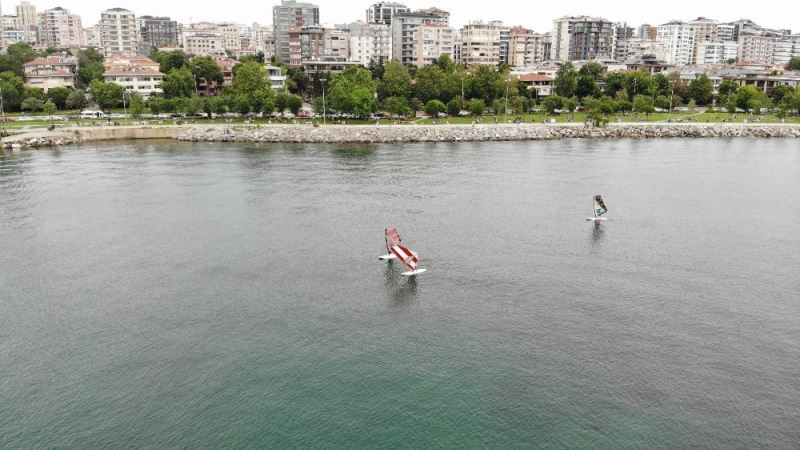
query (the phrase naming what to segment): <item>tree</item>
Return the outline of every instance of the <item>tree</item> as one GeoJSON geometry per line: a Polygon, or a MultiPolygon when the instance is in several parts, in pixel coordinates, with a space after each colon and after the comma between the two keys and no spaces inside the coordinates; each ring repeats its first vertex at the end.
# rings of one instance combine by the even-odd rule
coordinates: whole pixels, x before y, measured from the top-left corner
{"type": "Polygon", "coordinates": [[[405,117],[409,115],[411,111],[408,101],[402,97],[387,97],[383,102],[383,109],[391,113],[392,115],[397,116],[405,117]]]}
{"type": "Polygon", "coordinates": [[[594,61],[590,61],[582,66],[578,73],[579,75],[591,77],[595,81],[602,79],[604,74],[607,68],[598,62],[594,61]]]}
{"type": "Polygon", "coordinates": [[[336,75],[330,83],[329,99],[328,103],[332,109],[344,113],[348,113],[363,117],[375,111],[377,107],[375,96],[375,85],[368,70],[362,67],[351,67],[338,75],[336,75]]]}
{"type": "Polygon", "coordinates": [[[504,114],[506,113],[506,103],[505,99],[497,99],[492,102],[492,111],[493,109],[495,115],[504,114]]]}
{"type": "Polygon", "coordinates": [[[723,80],[720,84],[718,88],[720,103],[726,103],[729,97],[737,92],[739,85],[735,81],[731,80],[723,80]]]}
{"type": "Polygon", "coordinates": [[[165,98],[188,98],[195,92],[195,86],[194,79],[191,71],[187,68],[181,68],[177,69],[173,69],[163,77],[162,86],[165,98]]]}
{"type": "Polygon", "coordinates": [[[193,96],[186,101],[183,109],[188,115],[193,116],[204,110],[205,106],[205,98],[198,96],[193,96]]]}
{"type": "Polygon", "coordinates": [[[509,104],[510,109],[512,110],[513,114],[522,114],[526,112],[527,108],[527,101],[525,97],[521,96],[515,96],[510,99],[509,104]]]}
{"type": "Polygon", "coordinates": [[[272,89],[267,85],[266,76],[266,71],[263,65],[253,61],[237,65],[234,71],[233,89],[237,96],[246,96],[250,97],[257,94],[261,94],[268,98],[272,98],[273,94],[272,89]]]}
{"type": "Polygon", "coordinates": [[[88,100],[84,91],[79,89],[70,93],[67,99],[65,104],[66,108],[73,109],[82,109],[88,105],[88,100]]]}
{"type": "Polygon", "coordinates": [[[739,88],[734,98],[735,102],[737,108],[747,111],[752,111],[756,113],[760,113],[762,108],[770,108],[772,105],[770,100],[763,92],[753,85],[747,85],[739,88]]]}
{"type": "Polygon", "coordinates": [[[131,115],[135,117],[139,117],[143,114],[145,107],[145,102],[143,98],[139,93],[134,92],[126,95],[129,105],[129,110],[131,115]]]}
{"type": "Polygon", "coordinates": [[[245,115],[249,113],[251,109],[250,101],[248,97],[242,95],[236,98],[236,109],[240,114],[245,115]]]}
{"type": "Polygon", "coordinates": [[[485,104],[491,104],[495,99],[504,95],[504,83],[501,79],[500,73],[496,70],[487,66],[480,66],[472,75],[469,86],[471,94],[475,98],[480,98],[484,100],[485,104]]]}
{"type": "Polygon", "coordinates": [[[302,107],[302,100],[299,96],[292,95],[287,98],[287,105],[289,109],[292,114],[297,115],[302,107]]]}
{"type": "Polygon", "coordinates": [[[473,117],[479,117],[483,115],[485,110],[485,102],[481,99],[471,99],[468,103],[468,109],[470,113],[473,117]]]}
{"type": "Polygon", "coordinates": [[[108,110],[117,106],[122,102],[123,89],[121,85],[109,82],[103,82],[95,80],[91,85],[91,95],[93,100],[104,110],[108,110]]]}
{"type": "Polygon", "coordinates": [[[688,110],[690,113],[694,113],[696,112],[697,104],[695,100],[693,99],[691,99],[687,105],[688,110]]]}
{"type": "Polygon", "coordinates": [[[671,94],[670,80],[663,72],[656,74],[652,77],[652,85],[651,90],[648,94],[652,96],[656,96],[661,95],[667,96],[671,94]]]}
{"type": "Polygon", "coordinates": [[[651,114],[655,112],[654,101],[651,97],[643,95],[638,95],[634,98],[633,107],[633,111],[646,114],[647,115],[651,114]]]}
{"type": "Polygon", "coordinates": [[[162,73],[167,74],[174,70],[183,68],[188,64],[189,58],[187,54],[180,50],[176,50],[168,52],[155,51],[150,55],[152,59],[160,64],[159,71],[162,73]]]}
{"type": "Polygon", "coordinates": [[[571,97],[575,95],[577,87],[578,74],[576,72],[572,63],[568,61],[563,63],[557,72],[554,84],[554,91],[556,95],[563,97],[571,97]]]}
{"type": "Polygon", "coordinates": [[[791,95],[795,93],[795,90],[788,86],[784,85],[777,85],[773,90],[772,95],[772,99],[775,104],[780,104],[787,95],[791,95]]]}
{"type": "Polygon", "coordinates": [[[68,98],[71,93],[71,89],[64,87],[55,87],[49,89],[46,95],[55,104],[58,109],[64,109],[68,98]]]}
{"type": "Polygon", "coordinates": [[[191,72],[197,81],[204,80],[208,83],[215,82],[222,84],[224,80],[223,72],[220,67],[214,59],[208,56],[200,56],[192,59],[188,65],[191,72]]]}
{"type": "Polygon", "coordinates": [[[461,108],[460,101],[455,99],[449,102],[446,106],[447,110],[447,114],[452,117],[456,117],[460,114],[461,108]]]}
{"type": "Polygon", "coordinates": [[[554,114],[558,110],[562,108],[564,104],[564,98],[558,95],[551,95],[542,100],[542,105],[548,114],[554,114]]]}
{"type": "Polygon", "coordinates": [[[795,71],[796,71],[800,70],[800,56],[794,56],[796,57],[792,57],[786,66],[786,70],[795,71]]]}
{"type": "Polygon", "coordinates": [[[575,95],[580,98],[591,97],[597,95],[599,91],[594,78],[588,75],[579,75],[576,85],[575,95]]]}
{"type": "Polygon", "coordinates": [[[42,108],[44,112],[47,116],[52,116],[56,113],[58,109],[56,105],[53,101],[48,99],[44,104],[42,108]]]}
{"type": "Polygon", "coordinates": [[[32,112],[36,112],[42,109],[45,103],[39,98],[35,97],[28,97],[23,100],[21,105],[21,109],[32,112]]]}
{"type": "Polygon", "coordinates": [[[8,71],[0,73],[0,89],[2,89],[2,98],[5,111],[18,111],[24,98],[24,82],[23,78],[11,72],[8,71]]]}
{"type": "Polygon", "coordinates": [[[440,98],[444,87],[445,73],[436,65],[429,65],[423,67],[418,70],[416,75],[415,94],[417,98],[426,103],[431,100],[440,98]]]}
{"type": "Polygon", "coordinates": [[[570,97],[572,98],[564,99],[563,104],[563,109],[570,113],[572,113],[576,110],[580,103],[577,97],[570,97]]]}
{"type": "Polygon", "coordinates": [[[389,97],[401,97],[406,98],[412,93],[412,78],[406,67],[396,60],[391,60],[385,67],[383,73],[383,77],[379,85],[378,90],[379,98],[382,99],[389,97]]]}
{"type": "MultiPolygon", "coordinates": [[[[613,72],[608,74],[606,78],[606,82],[604,90],[604,94],[608,96],[615,97],[617,93],[625,88],[626,82],[626,77],[623,73],[617,72],[613,72]]],[[[666,83],[669,83],[668,79],[666,83]]]]}
{"type": "Polygon", "coordinates": [[[440,113],[444,113],[446,110],[445,104],[438,100],[431,100],[427,102],[423,110],[434,119],[438,118],[440,113]]]}
{"type": "Polygon", "coordinates": [[[275,109],[279,114],[283,115],[283,114],[287,107],[288,101],[288,95],[283,92],[279,92],[276,96],[274,101],[275,109]]]}
{"type": "Polygon", "coordinates": [[[689,97],[695,101],[698,105],[707,105],[711,103],[713,99],[713,84],[708,76],[703,74],[691,82],[689,86],[689,97]]]}
{"type": "Polygon", "coordinates": [[[209,103],[211,107],[212,113],[220,115],[226,113],[227,109],[225,103],[222,99],[218,98],[212,98],[209,103]]]}

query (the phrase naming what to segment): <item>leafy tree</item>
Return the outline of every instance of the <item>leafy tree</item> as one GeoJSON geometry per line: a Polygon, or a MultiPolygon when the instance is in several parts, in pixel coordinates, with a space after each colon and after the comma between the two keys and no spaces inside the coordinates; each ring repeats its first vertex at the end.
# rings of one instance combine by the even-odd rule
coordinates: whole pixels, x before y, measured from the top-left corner
{"type": "Polygon", "coordinates": [[[376,80],[381,80],[385,75],[385,67],[382,60],[377,63],[371,59],[367,67],[370,72],[373,79],[376,80]]]}
{"type": "Polygon", "coordinates": [[[237,96],[252,96],[256,94],[263,94],[267,98],[271,98],[273,95],[272,89],[268,86],[266,79],[266,71],[263,65],[256,62],[247,62],[242,64],[237,65],[234,71],[233,89],[237,96]]]}
{"type": "Polygon", "coordinates": [[[447,114],[452,117],[456,117],[460,114],[461,108],[460,101],[455,99],[447,103],[446,107],[447,111],[447,114]]]}
{"type": "Polygon", "coordinates": [[[572,98],[564,99],[563,104],[563,109],[571,113],[575,112],[580,103],[577,97],[570,97],[572,98]]]}
{"type": "Polygon", "coordinates": [[[26,87],[23,94],[25,98],[32,97],[38,98],[44,102],[47,98],[47,97],[43,89],[39,88],[26,87]]]}
{"type": "Polygon", "coordinates": [[[240,114],[245,115],[250,112],[251,108],[250,100],[245,95],[240,95],[236,101],[236,109],[240,114]]]}
{"type": "Polygon", "coordinates": [[[123,89],[121,85],[109,82],[108,83],[95,80],[91,85],[91,95],[93,100],[104,110],[108,110],[117,106],[122,102],[123,89]]]}
{"type": "Polygon", "coordinates": [[[777,85],[773,90],[772,95],[772,99],[775,104],[780,104],[785,96],[794,94],[795,90],[788,86],[784,85],[777,85]]]}
{"type": "Polygon", "coordinates": [[[89,87],[93,81],[103,81],[103,75],[105,71],[105,68],[102,62],[89,62],[85,65],[80,65],[78,71],[78,86],[83,87],[89,87]]]}
{"type": "Polygon", "coordinates": [[[141,116],[143,114],[145,107],[145,102],[143,98],[139,93],[134,92],[126,95],[129,106],[129,111],[132,116],[137,117],[141,116]]]}
{"type": "Polygon", "coordinates": [[[731,80],[723,80],[718,87],[718,91],[720,99],[720,103],[726,103],[728,98],[737,92],[739,85],[735,81],[731,80]]]}
{"type": "Polygon", "coordinates": [[[431,100],[440,98],[444,87],[444,82],[445,76],[443,71],[436,65],[429,65],[423,67],[418,70],[416,75],[415,94],[421,101],[426,103],[431,100]]]}
{"type": "Polygon", "coordinates": [[[703,74],[691,82],[689,86],[689,97],[695,101],[698,105],[707,105],[711,103],[713,99],[713,84],[708,76],[703,74]]]}
{"type": "Polygon", "coordinates": [[[191,72],[197,81],[204,80],[208,83],[212,82],[223,83],[224,79],[222,70],[215,60],[208,56],[200,56],[192,59],[188,66],[191,72]]]}
{"type": "Polygon", "coordinates": [[[625,88],[627,95],[626,100],[635,98],[636,95],[646,93],[650,91],[653,82],[650,73],[643,70],[636,71],[625,74],[625,88]]]}
{"type": "Polygon", "coordinates": [[[578,73],[579,75],[591,77],[595,81],[602,79],[604,74],[607,68],[598,62],[594,61],[590,61],[582,66],[578,73]]]}
{"type": "Polygon", "coordinates": [[[495,115],[504,114],[506,113],[506,103],[505,99],[497,99],[492,102],[492,111],[493,109],[495,115]]]}
{"type": "Polygon", "coordinates": [[[330,84],[329,104],[332,109],[345,113],[349,113],[361,116],[365,116],[376,110],[377,106],[375,98],[375,85],[368,70],[362,67],[350,67],[342,73],[334,77],[330,84]]]}
{"type": "Polygon", "coordinates": [[[800,70],[800,56],[794,56],[796,57],[792,57],[786,66],[786,70],[795,71],[796,71],[800,70]]]}
{"type": "Polygon", "coordinates": [[[165,100],[159,97],[155,96],[151,96],[146,103],[152,114],[157,115],[165,110],[164,105],[165,100]]]}
{"type": "Polygon", "coordinates": [[[206,100],[202,97],[198,96],[194,96],[189,98],[184,107],[184,110],[188,115],[193,116],[204,110],[206,100]]]}
{"type": "Polygon", "coordinates": [[[438,118],[440,113],[444,113],[447,109],[445,104],[438,100],[431,100],[427,102],[423,110],[434,119],[438,118]]]}
{"type": "Polygon", "coordinates": [[[575,93],[579,98],[592,97],[600,93],[595,80],[591,75],[579,75],[577,81],[575,93]]]}
{"type": "Polygon", "coordinates": [[[47,93],[47,97],[55,104],[58,109],[64,109],[66,106],[67,100],[72,92],[71,89],[64,87],[57,87],[53,88],[50,88],[47,93]]]}
{"type": "Polygon", "coordinates": [[[302,100],[299,96],[292,95],[287,98],[287,106],[292,114],[297,115],[302,107],[302,100]]]}
{"type": "Polygon", "coordinates": [[[412,83],[412,78],[406,67],[396,60],[391,60],[385,67],[382,80],[379,84],[378,90],[379,98],[382,99],[389,97],[400,97],[407,98],[411,93],[413,88],[412,83]]]}
{"type": "MultiPolygon", "coordinates": [[[[619,91],[625,89],[626,83],[626,78],[625,74],[617,72],[612,72],[607,75],[606,80],[606,84],[604,90],[605,95],[615,97],[619,91]]],[[[669,83],[668,79],[666,83],[669,83]]]]}
{"type": "Polygon", "coordinates": [[[219,98],[212,98],[210,102],[209,102],[211,106],[212,112],[219,115],[223,114],[227,112],[227,108],[224,101],[219,98]]]}
{"type": "Polygon", "coordinates": [[[691,99],[687,105],[688,110],[690,113],[694,113],[696,112],[697,104],[695,100],[693,99],[691,99]]]}
{"type": "Polygon", "coordinates": [[[542,105],[548,114],[555,114],[556,110],[560,110],[564,105],[564,97],[557,95],[551,95],[542,100],[542,105]]]}
{"type": "Polygon", "coordinates": [[[8,71],[0,73],[0,89],[2,89],[2,98],[5,111],[18,111],[24,98],[24,83],[23,78],[11,72],[8,71]]]}
{"type": "Polygon", "coordinates": [[[442,54],[437,60],[435,64],[441,69],[444,74],[452,73],[456,66],[451,57],[447,54],[442,54]]]}
{"type": "Polygon", "coordinates": [[[29,43],[23,42],[19,42],[8,45],[6,52],[7,55],[18,61],[23,64],[30,61],[34,59],[38,56],[36,52],[29,43]]]}
{"type": "Polygon", "coordinates": [[[21,109],[32,112],[36,112],[42,109],[44,105],[42,99],[35,97],[28,97],[23,100],[21,105],[21,109]]]}
{"type": "Polygon", "coordinates": [[[404,97],[387,97],[383,102],[383,109],[391,113],[392,115],[405,117],[409,115],[411,111],[408,101],[404,97]]]}
{"type": "Polygon", "coordinates": [[[654,101],[651,97],[643,95],[638,95],[634,98],[633,107],[633,111],[646,114],[647,115],[651,114],[655,112],[655,108],[654,101]]]}
{"type": "Polygon", "coordinates": [[[311,80],[302,68],[295,69],[290,67],[287,72],[287,85],[289,92],[300,95],[307,93],[312,89],[312,82],[311,80]],[[289,86],[289,81],[291,81],[295,86],[289,86]]]}
{"type": "Polygon", "coordinates": [[[80,51],[77,55],[80,66],[85,66],[91,63],[102,63],[104,60],[104,56],[99,50],[94,47],[89,47],[85,49],[80,51]]]}
{"type": "Polygon", "coordinates": [[[162,86],[165,98],[184,98],[189,97],[195,92],[195,85],[192,73],[188,68],[181,68],[177,69],[173,69],[163,77],[162,86]]]}
{"type": "Polygon", "coordinates": [[[160,64],[159,71],[162,73],[167,74],[174,70],[184,68],[189,63],[189,56],[184,52],[180,50],[175,50],[168,52],[156,51],[150,54],[152,59],[160,64]]]}
{"type": "Polygon", "coordinates": [[[568,61],[563,63],[557,72],[554,84],[554,91],[556,95],[563,97],[571,97],[576,94],[578,75],[572,63],[568,61]]]}
{"type": "Polygon", "coordinates": [[[266,99],[261,108],[261,110],[264,115],[268,115],[272,114],[275,109],[274,100],[270,99],[266,99]]]}
{"type": "Polygon", "coordinates": [[[53,101],[48,99],[43,105],[42,108],[45,114],[49,116],[53,115],[57,112],[58,108],[57,107],[53,101]]]}
{"type": "Polygon", "coordinates": [[[491,104],[495,99],[504,95],[504,83],[499,72],[492,68],[487,66],[480,66],[473,74],[470,81],[470,91],[473,97],[483,99],[486,104],[491,104]]]}
{"type": "Polygon", "coordinates": [[[657,73],[652,78],[652,87],[650,92],[648,92],[649,95],[654,96],[662,95],[666,96],[671,94],[670,79],[663,73],[657,73]]]}
{"type": "Polygon", "coordinates": [[[282,115],[286,109],[288,104],[288,95],[283,92],[279,92],[276,96],[274,102],[275,110],[282,115]]]}
{"type": "Polygon", "coordinates": [[[70,109],[82,109],[88,106],[88,100],[84,91],[79,89],[70,93],[66,101],[65,106],[70,109]]]}
{"type": "Polygon", "coordinates": [[[587,115],[587,119],[596,127],[604,127],[608,124],[610,120],[608,116],[598,109],[591,109],[587,115]]]}
{"type": "Polygon", "coordinates": [[[468,109],[470,113],[473,117],[479,117],[483,115],[485,110],[485,102],[481,99],[474,98],[476,99],[471,99],[468,103],[468,109]]]}
{"type": "Polygon", "coordinates": [[[768,97],[763,92],[753,85],[747,85],[739,88],[735,97],[735,102],[737,107],[746,111],[752,111],[756,113],[760,113],[762,108],[770,108],[772,104],[768,97]]]}
{"type": "MultiPolygon", "coordinates": [[[[527,99],[522,96],[515,96],[510,99],[509,104],[510,108],[514,114],[522,114],[526,112],[527,108],[527,99]]],[[[577,98],[576,101],[577,104],[577,98]]]]}

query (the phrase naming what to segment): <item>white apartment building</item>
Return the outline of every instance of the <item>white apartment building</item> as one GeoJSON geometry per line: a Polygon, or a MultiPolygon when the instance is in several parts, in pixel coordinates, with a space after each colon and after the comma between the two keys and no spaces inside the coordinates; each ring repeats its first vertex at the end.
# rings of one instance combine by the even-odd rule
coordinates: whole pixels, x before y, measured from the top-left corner
{"type": "Polygon", "coordinates": [[[738,55],[739,45],[738,43],[727,41],[719,41],[709,42],[702,42],[697,45],[697,51],[695,60],[695,64],[700,65],[724,65],[730,60],[736,59],[738,55]]]}
{"type": "Polygon", "coordinates": [[[666,60],[668,51],[665,43],[661,42],[653,41],[648,38],[635,38],[618,42],[615,51],[615,59],[618,61],[626,61],[640,58],[646,55],[651,55],[660,60],[666,60]]]}
{"type": "Polygon", "coordinates": [[[500,55],[501,29],[505,28],[501,22],[495,21],[487,23],[480,21],[471,21],[461,29],[462,50],[461,53],[461,62],[470,66],[484,65],[493,66],[498,66],[501,60],[500,55]]]}
{"type": "Polygon", "coordinates": [[[775,37],[766,35],[746,34],[742,34],[739,38],[739,49],[738,56],[739,62],[766,64],[773,64],[774,45],[777,40],[775,37]]]}
{"type": "Polygon", "coordinates": [[[349,25],[350,55],[349,59],[352,61],[357,61],[366,66],[372,61],[377,63],[381,62],[386,63],[391,57],[391,39],[390,26],[380,23],[373,23],[357,22],[349,25]]]}
{"type": "MultiPolygon", "coordinates": [[[[438,9],[433,8],[431,9],[407,13],[398,13],[393,16],[391,28],[392,58],[396,59],[405,65],[417,64],[418,60],[425,60],[417,52],[420,47],[425,45],[421,42],[421,36],[418,36],[421,27],[425,25],[433,25],[449,27],[449,13],[438,9]]],[[[452,55],[452,48],[448,51],[452,55]]]]}
{"type": "Polygon", "coordinates": [[[717,25],[717,40],[725,42],[735,42],[734,35],[735,37],[735,25],[728,23],[721,23],[717,25]]]}
{"type": "Polygon", "coordinates": [[[60,7],[46,10],[39,15],[39,42],[46,46],[60,48],[75,48],[83,46],[85,42],[84,33],[80,16],[75,14],[70,14],[68,10],[60,7]]]}
{"type": "Polygon", "coordinates": [[[102,49],[102,44],[101,31],[99,25],[97,25],[84,29],[84,45],[87,47],[93,47],[98,49],[102,49]]]}
{"type": "Polygon", "coordinates": [[[22,30],[24,34],[24,41],[32,43],[38,42],[38,19],[36,7],[26,0],[22,0],[16,7],[16,14],[20,21],[18,29],[22,30]]]}
{"type": "Polygon", "coordinates": [[[394,2],[380,2],[372,5],[366,12],[366,19],[367,23],[374,24],[390,25],[395,14],[400,13],[406,13],[411,11],[406,5],[394,2]]]}
{"type": "Polygon", "coordinates": [[[417,31],[417,40],[415,44],[415,58],[414,65],[420,67],[434,63],[443,55],[453,56],[453,39],[454,33],[453,29],[445,25],[431,23],[420,26],[417,31]]]}
{"type": "Polygon", "coordinates": [[[137,53],[139,48],[139,31],[135,14],[128,10],[121,8],[112,8],[101,13],[101,19],[99,25],[101,37],[101,47],[106,54],[122,52],[123,53],[137,53]]]}
{"type": "Polygon", "coordinates": [[[694,63],[694,58],[695,26],[686,23],[676,21],[659,26],[656,35],[656,41],[664,43],[667,49],[667,56],[666,61],[677,66],[689,65],[694,63]]]}
{"type": "Polygon", "coordinates": [[[563,61],[574,60],[585,60],[609,58],[613,55],[614,25],[607,19],[583,16],[576,17],[570,16],[565,16],[554,21],[552,36],[552,58],[563,61]]]}
{"type": "Polygon", "coordinates": [[[800,34],[795,34],[779,40],[774,43],[773,56],[773,63],[777,65],[786,65],[794,57],[800,57],[800,34]]]}
{"type": "Polygon", "coordinates": [[[146,99],[153,94],[159,94],[163,92],[162,85],[164,75],[157,70],[150,67],[136,66],[116,66],[106,71],[103,76],[106,82],[112,82],[121,85],[123,89],[129,92],[136,92],[146,99]]]}
{"type": "Polygon", "coordinates": [[[200,32],[198,31],[184,36],[184,50],[187,54],[197,56],[211,56],[225,55],[225,39],[222,34],[214,32],[200,32]]]}
{"type": "Polygon", "coordinates": [[[216,32],[222,35],[224,42],[224,49],[234,51],[242,50],[241,39],[242,30],[241,25],[233,23],[221,23],[216,25],[216,32]]]}

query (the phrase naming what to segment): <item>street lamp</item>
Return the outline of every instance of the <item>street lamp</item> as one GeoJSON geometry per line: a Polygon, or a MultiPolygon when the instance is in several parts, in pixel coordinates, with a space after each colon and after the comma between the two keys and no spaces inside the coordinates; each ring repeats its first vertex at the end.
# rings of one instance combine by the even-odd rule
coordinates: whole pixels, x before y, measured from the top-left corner
{"type": "Polygon", "coordinates": [[[670,119],[672,114],[674,102],[674,94],[675,80],[670,81],[671,86],[671,90],[670,107],[669,111],[670,119]]]}
{"type": "Polygon", "coordinates": [[[326,123],[326,113],[325,92],[325,83],[328,79],[322,78],[318,80],[322,83],[322,89],[323,109],[323,125],[327,124],[326,123]]]}
{"type": "Polygon", "coordinates": [[[511,76],[509,72],[506,85],[505,102],[505,120],[504,118],[506,125],[508,122],[508,99],[509,87],[511,80],[511,76]]]}
{"type": "Polygon", "coordinates": [[[122,97],[124,113],[123,115],[123,119],[127,117],[127,111],[125,99],[125,94],[127,93],[127,89],[125,88],[123,88],[123,92],[122,97]]]}

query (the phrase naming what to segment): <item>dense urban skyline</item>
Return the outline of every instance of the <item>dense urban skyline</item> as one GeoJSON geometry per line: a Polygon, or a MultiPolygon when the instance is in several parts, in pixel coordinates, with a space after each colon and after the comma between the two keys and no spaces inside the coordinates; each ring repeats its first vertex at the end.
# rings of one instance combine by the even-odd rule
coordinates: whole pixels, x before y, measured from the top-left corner
{"type": "MultiPolygon", "coordinates": [[[[642,8],[639,2],[605,3],[577,0],[567,5],[556,3],[521,4],[510,1],[483,3],[467,3],[456,0],[403,2],[413,9],[435,6],[451,12],[451,24],[459,27],[471,20],[501,20],[510,25],[522,25],[538,31],[550,31],[554,19],[567,15],[599,15],[614,22],[625,22],[632,26],[647,23],[657,25],[673,20],[689,20],[701,16],[721,21],[734,21],[745,17],[769,28],[792,29],[797,28],[780,8],[731,8],[730,3],[717,0],[699,3],[686,0],[675,0],[664,8],[642,8]]],[[[84,26],[94,25],[99,19],[101,11],[113,7],[123,7],[134,11],[139,15],[152,15],[169,16],[180,22],[201,21],[234,21],[246,24],[254,23],[272,24],[272,7],[280,1],[263,2],[254,7],[250,1],[240,0],[228,0],[222,12],[218,3],[193,2],[182,0],[167,2],[152,0],[122,0],[118,1],[98,0],[82,0],[42,1],[34,0],[30,2],[40,10],[61,6],[83,17],[84,26]]],[[[351,0],[339,1],[321,0],[312,2],[319,5],[321,20],[324,24],[347,23],[363,19],[365,11],[372,2],[361,0],[351,0]]],[[[13,13],[13,8],[19,2],[5,0],[2,4],[4,14],[13,13]]]]}

